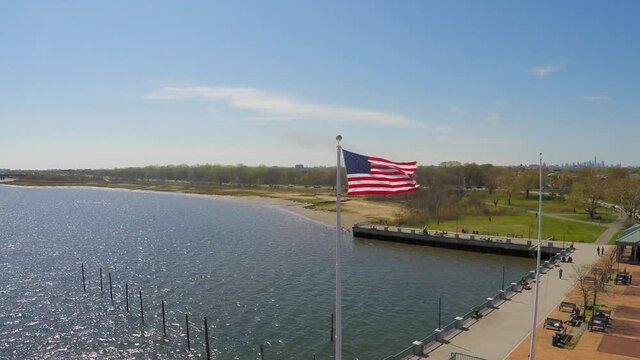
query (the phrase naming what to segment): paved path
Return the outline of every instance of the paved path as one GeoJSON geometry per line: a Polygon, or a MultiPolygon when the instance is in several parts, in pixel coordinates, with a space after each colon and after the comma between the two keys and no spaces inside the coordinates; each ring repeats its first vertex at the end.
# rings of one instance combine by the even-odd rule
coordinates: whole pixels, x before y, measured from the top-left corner
{"type": "MultiPolygon", "coordinates": [[[[490,313],[473,325],[469,329],[450,339],[448,344],[442,344],[428,355],[427,359],[447,360],[452,352],[458,352],[491,360],[498,359],[503,359],[529,334],[531,329],[534,288],[515,295],[509,300],[500,305],[499,309],[490,313]]],[[[563,263],[561,266],[563,270],[563,279],[559,279],[558,268],[551,269],[548,273],[541,276],[539,298],[538,322],[542,322],[551,311],[557,307],[574,286],[572,276],[574,272],[573,266],[579,266],[583,264],[593,264],[598,258],[594,244],[575,243],[576,250],[572,256],[576,264],[563,263]]],[[[550,341],[550,339],[537,337],[537,341],[550,341]]]]}
{"type": "Polygon", "coordinates": [[[609,241],[615,234],[618,230],[623,228],[623,223],[626,218],[626,214],[619,210],[618,217],[615,222],[607,225],[607,229],[599,236],[595,242],[597,244],[607,244],[609,241]]]}

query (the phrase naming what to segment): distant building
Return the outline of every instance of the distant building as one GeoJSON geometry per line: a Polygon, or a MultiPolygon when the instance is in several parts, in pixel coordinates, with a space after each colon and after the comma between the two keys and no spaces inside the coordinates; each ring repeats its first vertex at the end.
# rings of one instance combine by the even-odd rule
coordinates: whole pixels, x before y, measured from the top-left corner
{"type": "Polygon", "coordinates": [[[297,164],[293,167],[295,167],[295,169],[304,169],[304,165],[302,164],[297,164]]]}
{"type": "MultiPolygon", "coordinates": [[[[556,167],[568,169],[587,168],[605,168],[606,166],[605,162],[601,160],[602,161],[598,161],[597,156],[594,156],[594,159],[583,162],[564,163],[556,167]]],[[[618,167],[620,166],[619,164],[618,167]]]]}

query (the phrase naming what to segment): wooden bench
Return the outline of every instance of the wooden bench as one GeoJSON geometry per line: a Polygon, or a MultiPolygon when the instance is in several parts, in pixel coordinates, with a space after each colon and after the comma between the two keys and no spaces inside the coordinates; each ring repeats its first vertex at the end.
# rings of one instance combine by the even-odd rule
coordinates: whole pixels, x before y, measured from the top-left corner
{"type": "Polygon", "coordinates": [[[552,318],[545,318],[544,328],[549,328],[557,330],[564,330],[563,321],[558,319],[552,318]]]}
{"type": "Polygon", "coordinates": [[[563,302],[565,301],[561,302],[558,309],[561,311],[570,312],[574,312],[576,308],[576,304],[575,303],[567,302],[563,302]]]}

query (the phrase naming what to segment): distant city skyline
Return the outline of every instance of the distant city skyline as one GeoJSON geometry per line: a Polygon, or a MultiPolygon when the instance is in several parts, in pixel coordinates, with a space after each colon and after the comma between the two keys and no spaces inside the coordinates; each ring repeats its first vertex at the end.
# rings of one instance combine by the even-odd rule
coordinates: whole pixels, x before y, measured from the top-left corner
{"type": "Polygon", "coordinates": [[[342,134],[344,149],[429,166],[452,160],[468,163],[508,165],[536,163],[539,151],[547,164],[580,162],[596,154],[614,164],[639,166],[640,95],[638,91],[640,52],[639,3],[633,0],[608,3],[591,1],[483,2],[391,2],[293,1],[187,2],[115,1],[104,3],[68,2],[14,2],[2,4],[0,18],[0,86],[0,168],[25,169],[105,168],[177,164],[217,164],[335,166],[335,135],[342,134]]]}

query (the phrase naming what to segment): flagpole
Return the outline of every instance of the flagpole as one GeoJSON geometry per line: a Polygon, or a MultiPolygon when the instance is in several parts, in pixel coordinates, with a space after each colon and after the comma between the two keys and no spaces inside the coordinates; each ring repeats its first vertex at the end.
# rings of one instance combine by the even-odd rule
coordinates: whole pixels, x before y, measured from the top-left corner
{"type": "Polygon", "coordinates": [[[535,344],[536,330],[538,306],[539,291],[540,285],[539,281],[540,277],[539,273],[541,257],[541,235],[542,213],[542,153],[540,153],[539,168],[539,187],[538,222],[537,263],[535,275],[535,280],[536,284],[533,311],[533,316],[531,336],[529,355],[529,360],[534,360],[535,356],[535,344]]]}
{"type": "Polygon", "coordinates": [[[336,291],[335,314],[336,323],[335,340],[335,360],[342,360],[342,277],[342,268],[341,245],[341,178],[341,149],[340,142],[343,136],[339,135],[336,137],[337,145],[337,155],[336,178],[336,262],[335,266],[336,278],[336,291]]]}

